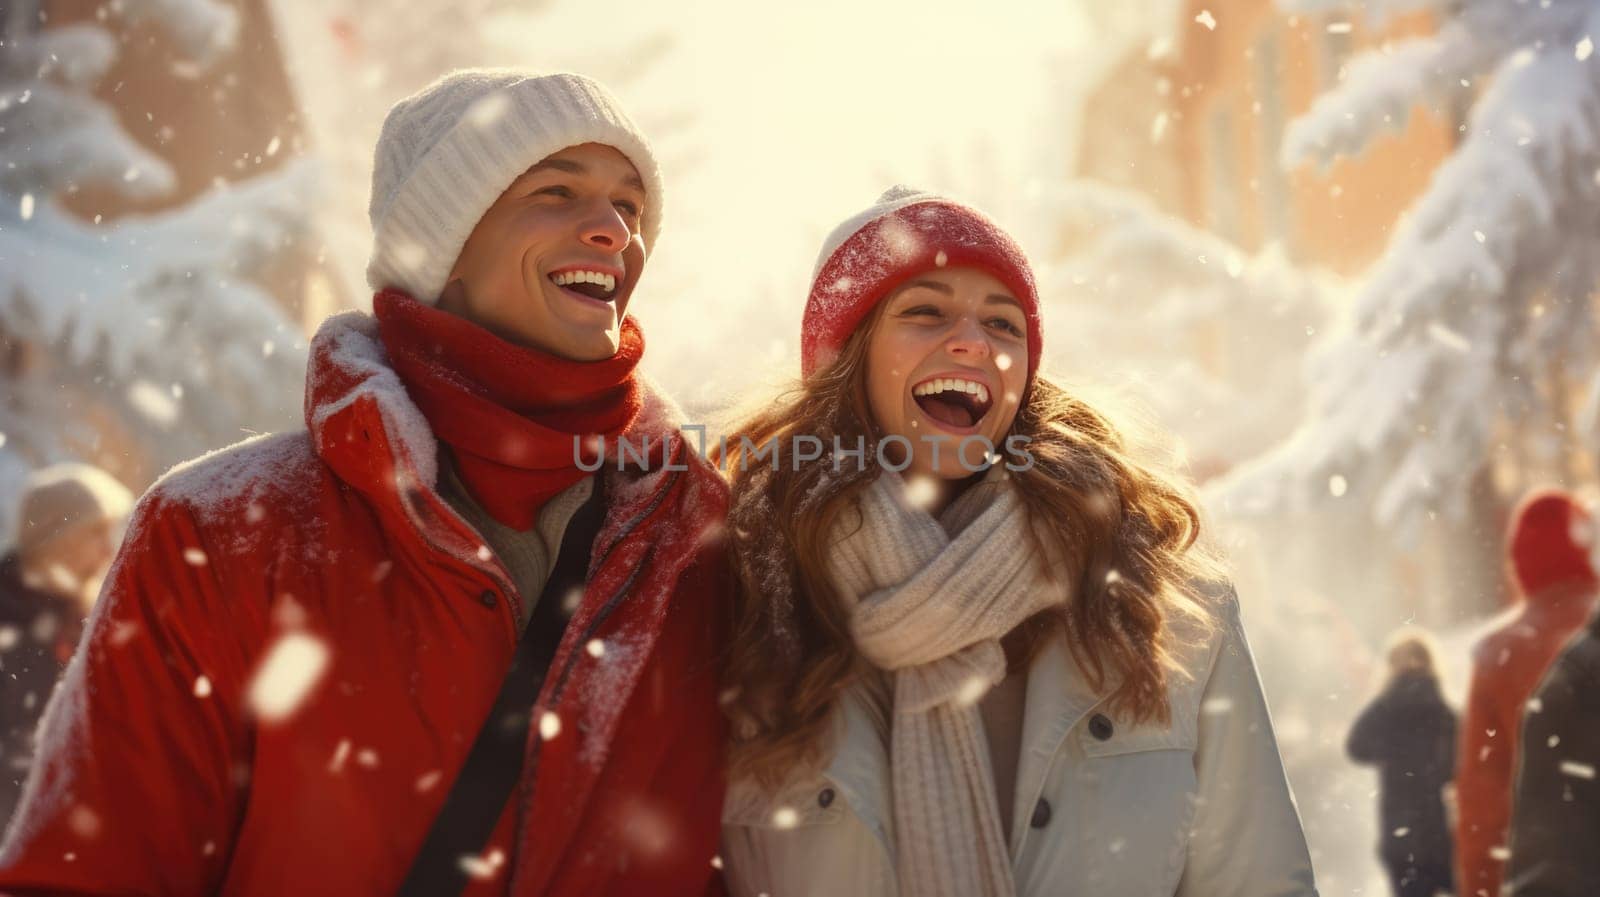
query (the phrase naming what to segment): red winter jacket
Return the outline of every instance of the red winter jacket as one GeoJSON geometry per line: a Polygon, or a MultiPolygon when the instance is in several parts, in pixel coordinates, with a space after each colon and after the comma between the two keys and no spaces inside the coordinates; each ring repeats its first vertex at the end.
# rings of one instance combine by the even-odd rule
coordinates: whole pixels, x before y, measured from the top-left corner
{"type": "MultiPolygon", "coordinates": [[[[307,383],[307,432],[253,439],[174,470],[142,498],[82,643],[42,723],[39,758],[0,856],[0,893],[272,896],[389,895],[399,887],[495,698],[518,639],[509,575],[432,488],[438,443],[388,365],[370,316],[351,313],[330,319],[314,339],[307,383]],[[326,646],[326,669],[288,717],[269,723],[250,696],[266,658],[283,644],[326,646]]],[[[726,498],[720,478],[685,445],[668,403],[652,390],[629,439],[666,445],[672,464],[649,473],[606,471],[607,507],[589,580],[546,678],[534,719],[555,712],[560,731],[533,751],[520,786],[477,866],[485,875],[467,891],[475,895],[692,895],[719,887],[712,864],[720,825],[724,724],[717,706],[717,659],[726,630],[728,589],[717,533],[726,498]]]]}
{"type": "Polygon", "coordinates": [[[1565,643],[1582,626],[1594,604],[1595,578],[1587,557],[1592,530],[1586,514],[1560,493],[1543,493],[1529,498],[1515,515],[1509,549],[1512,568],[1526,599],[1516,614],[1482,639],[1473,650],[1473,667],[1457,758],[1457,892],[1464,897],[1498,897],[1504,870],[1519,733],[1525,705],[1565,643]]]}

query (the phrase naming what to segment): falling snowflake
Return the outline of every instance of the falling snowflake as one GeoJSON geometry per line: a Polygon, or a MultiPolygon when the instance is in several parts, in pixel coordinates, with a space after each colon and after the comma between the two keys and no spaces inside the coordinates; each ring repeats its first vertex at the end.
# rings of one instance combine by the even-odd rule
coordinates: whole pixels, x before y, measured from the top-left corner
{"type": "Polygon", "coordinates": [[[212,693],[212,684],[208,677],[202,674],[194,680],[193,689],[193,693],[196,698],[208,698],[212,693]]]}
{"type": "Polygon", "coordinates": [[[503,92],[496,92],[474,103],[464,116],[467,122],[478,128],[487,130],[494,127],[510,110],[511,102],[509,96],[503,92]]]}
{"type": "Polygon", "coordinates": [[[205,566],[208,562],[208,557],[204,551],[194,547],[184,548],[182,555],[185,562],[193,566],[205,566]]]}
{"type": "Polygon", "coordinates": [[[797,811],[790,807],[780,807],[772,814],[772,824],[779,829],[792,829],[798,825],[799,817],[797,811]]]}
{"type": "Polygon", "coordinates": [[[1203,9],[1193,20],[1208,29],[1214,31],[1217,25],[1217,21],[1211,12],[1207,9],[1203,9]]]}
{"type": "Polygon", "coordinates": [[[130,403],[143,415],[158,424],[169,424],[178,418],[178,406],[162,389],[143,379],[134,381],[128,388],[127,397],[130,403]]]}
{"type": "Polygon", "coordinates": [[[272,723],[281,721],[294,713],[321,678],[327,667],[330,655],[328,647],[322,640],[303,633],[293,632],[279,638],[268,651],[249,687],[247,699],[252,710],[264,722],[272,723]]]}
{"type": "Polygon", "coordinates": [[[80,838],[89,839],[95,838],[101,832],[101,820],[98,814],[88,806],[81,804],[73,808],[68,821],[70,829],[80,838]]]}
{"type": "Polygon", "coordinates": [[[1575,50],[1575,56],[1577,60],[1582,61],[1586,60],[1592,55],[1594,48],[1593,42],[1590,36],[1586,35],[1577,43],[1575,50]]]}
{"type": "Polygon", "coordinates": [[[1428,331],[1429,335],[1434,341],[1447,348],[1462,354],[1468,354],[1471,350],[1471,343],[1458,332],[1438,322],[1429,324],[1428,331]]]}
{"type": "Polygon", "coordinates": [[[1328,485],[1330,495],[1336,498],[1344,496],[1347,492],[1348,488],[1348,482],[1344,476],[1336,474],[1330,477],[1328,485]]]}
{"type": "Polygon", "coordinates": [[[484,880],[494,877],[504,864],[505,858],[504,852],[498,848],[494,848],[482,857],[470,854],[461,857],[458,864],[460,869],[473,879],[484,880]]]}
{"type": "Polygon", "coordinates": [[[905,486],[904,495],[907,502],[914,507],[926,511],[932,508],[938,497],[939,490],[936,481],[931,477],[919,475],[908,479],[905,486]]]}
{"type": "Polygon", "coordinates": [[[1563,761],[1560,765],[1559,770],[1563,775],[1588,780],[1595,779],[1595,770],[1593,765],[1574,761],[1563,761]]]}
{"type": "Polygon", "coordinates": [[[442,778],[443,774],[443,770],[431,770],[419,776],[416,781],[414,786],[417,793],[424,793],[430,790],[437,785],[442,778]]]}
{"type": "Polygon", "coordinates": [[[562,726],[560,718],[554,711],[547,711],[541,715],[539,723],[539,732],[542,739],[546,741],[552,740],[560,734],[562,726]]]}
{"type": "Polygon", "coordinates": [[[591,639],[585,646],[586,652],[592,657],[598,659],[603,657],[605,653],[605,643],[600,639],[591,639]]]}
{"type": "Polygon", "coordinates": [[[340,740],[330,761],[328,767],[329,773],[338,773],[342,771],[351,749],[351,744],[350,739],[346,738],[340,740]]]}
{"type": "Polygon", "coordinates": [[[973,675],[964,681],[953,699],[954,704],[959,707],[969,707],[975,705],[990,690],[990,682],[986,677],[973,675]]]}

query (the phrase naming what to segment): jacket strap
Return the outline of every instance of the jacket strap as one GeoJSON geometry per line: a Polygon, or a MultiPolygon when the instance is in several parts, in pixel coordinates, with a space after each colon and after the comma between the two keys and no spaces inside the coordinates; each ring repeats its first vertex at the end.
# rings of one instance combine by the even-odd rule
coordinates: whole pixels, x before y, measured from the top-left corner
{"type": "Polygon", "coordinates": [[[564,596],[585,584],[594,542],[604,518],[603,478],[596,476],[591,496],[573,517],[564,534],[556,563],[524,630],[498,696],[397,895],[401,897],[437,897],[462,893],[470,879],[462,858],[477,856],[484,848],[522,776],[532,712],[569,620],[562,608],[564,596]]]}

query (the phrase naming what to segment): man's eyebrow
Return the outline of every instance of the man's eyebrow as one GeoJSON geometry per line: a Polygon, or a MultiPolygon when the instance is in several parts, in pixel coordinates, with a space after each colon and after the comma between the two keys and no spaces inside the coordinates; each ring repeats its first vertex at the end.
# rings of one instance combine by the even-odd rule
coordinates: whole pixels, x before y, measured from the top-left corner
{"type": "MultiPolygon", "coordinates": [[[[583,175],[588,173],[588,169],[582,164],[571,160],[555,158],[548,158],[530,167],[521,177],[525,177],[539,172],[543,170],[555,170],[577,175],[583,175]]],[[[628,186],[634,188],[643,193],[649,193],[639,175],[629,175],[623,182],[628,186]]]]}
{"type": "Polygon", "coordinates": [[[545,169],[552,169],[574,174],[587,174],[587,168],[580,163],[569,160],[553,158],[547,158],[535,164],[525,171],[523,176],[530,175],[545,169]]]}

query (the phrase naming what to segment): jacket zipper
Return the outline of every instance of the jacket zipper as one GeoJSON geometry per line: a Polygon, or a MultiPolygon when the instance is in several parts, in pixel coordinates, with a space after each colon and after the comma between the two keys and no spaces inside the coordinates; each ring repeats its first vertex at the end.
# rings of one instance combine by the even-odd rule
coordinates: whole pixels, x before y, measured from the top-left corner
{"type": "MultiPolygon", "coordinates": [[[[656,546],[652,545],[622,585],[605,603],[586,627],[582,637],[576,644],[586,644],[619,605],[653,558],[656,546]]],[[[680,471],[673,471],[671,478],[647,507],[626,522],[616,537],[606,547],[591,569],[598,570],[616,547],[659,507],[676,483],[680,471]]],[[[522,809],[531,806],[536,780],[543,739],[533,739],[527,767],[523,770],[521,792],[522,809]]],[[[570,652],[551,692],[550,704],[557,703],[578,658],[578,651],[570,652]]],[[[515,848],[525,840],[528,815],[519,811],[516,840],[511,852],[513,865],[518,857],[515,848]]],[[[508,869],[507,880],[514,881],[517,869],[508,869]]]]}
{"type": "MultiPolygon", "coordinates": [[[[437,553],[460,561],[470,569],[489,577],[492,583],[507,595],[511,617],[508,621],[502,614],[503,622],[509,623],[508,635],[514,648],[519,635],[515,621],[521,619],[521,598],[511,580],[510,575],[493,551],[489,549],[490,561],[483,565],[444,547],[429,536],[428,528],[421,523],[412,509],[407,506],[407,515],[419,537],[431,549],[437,553]]],[[[470,524],[444,502],[439,501],[442,512],[455,520],[464,529],[478,538],[487,549],[487,544],[470,524]]],[[[428,500],[426,490],[416,487],[422,501],[428,500]]],[[[433,509],[433,513],[440,513],[440,509],[433,509]]],[[[411,503],[402,501],[403,506],[411,503]]]]}

